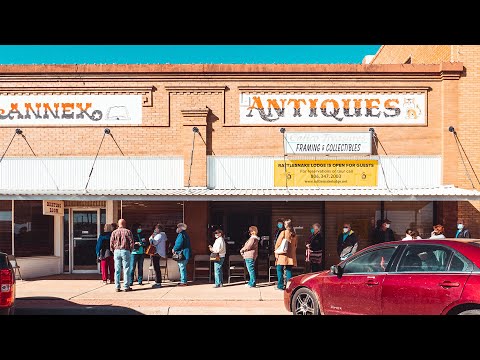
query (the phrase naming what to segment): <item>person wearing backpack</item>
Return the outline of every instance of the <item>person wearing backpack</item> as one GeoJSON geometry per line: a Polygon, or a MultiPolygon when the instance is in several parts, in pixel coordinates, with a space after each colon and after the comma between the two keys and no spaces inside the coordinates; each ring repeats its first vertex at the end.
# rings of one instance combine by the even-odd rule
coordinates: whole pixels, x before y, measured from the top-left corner
{"type": "Polygon", "coordinates": [[[284,222],[285,229],[279,236],[276,242],[275,247],[276,266],[278,282],[275,288],[277,290],[284,290],[285,287],[284,282],[286,283],[292,276],[292,268],[297,265],[296,253],[297,245],[297,237],[294,229],[292,223],[292,219],[286,219],[284,222]],[[285,238],[287,245],[286,252],[279,251],[285,238]]]}
{"type": "Polygon", "coordinates": [[[110,238],[113,230],[112,225],[107,223],[104,227],[104,231],[98,238],[96,246],[96,250],[97,258],[100,260],[101,266],[102,281],[107,285],[107,277],[112,285],[114,282],[114,262],[113,255],[110,249],[110,238]]]}
{"type": "Polygon", "coordinates": [[[177,234],[178,234],[172,252],[173,254],[181,257],[181,260],[177,260],[178,265],[180,274],[180,282],[177,286],[187,286],[187,264],[190,257],[191,250],[190,239],[188,234],[186,231],[187,225],[183,223],[179,223],[176,230],[177,234]]]}

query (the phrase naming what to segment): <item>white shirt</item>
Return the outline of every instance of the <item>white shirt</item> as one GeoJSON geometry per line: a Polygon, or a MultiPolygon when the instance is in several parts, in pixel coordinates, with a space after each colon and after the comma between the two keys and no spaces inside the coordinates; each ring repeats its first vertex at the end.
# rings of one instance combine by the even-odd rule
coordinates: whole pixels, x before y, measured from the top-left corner
{"type": "Polygon", "coordinates": [[[219,253],[219,257],[225,257],[226,253],[226,249],[225,242],[223,238],[224,237],[217,237],[212,247],[212,252],[215,253],[219,253]]]}
{"type": "Polygon", "coordinates": [[[445,239],[445,238],[444,234],[438,234],[440,235],[434,234],[432,231],[430,239],[445,239]]]}
{"type": "MultiPolygon", "coordinates": [[[[406,235],[402,240],[402,241],[413,240],[412,236],[410,235],[406,235]]],[[[419,236],[417,236],[416,239],[423,239],[419,236]]]]}
{"type": "Polygon", "coordinates": [[[160,255],[162,257],[166,258],[166,245],[167,237],[165,233],[166,232],[162,232],[153,237],[152,239],[152,235],[149,239],[150,241],[156,248],[156,254],[160,255]]]}

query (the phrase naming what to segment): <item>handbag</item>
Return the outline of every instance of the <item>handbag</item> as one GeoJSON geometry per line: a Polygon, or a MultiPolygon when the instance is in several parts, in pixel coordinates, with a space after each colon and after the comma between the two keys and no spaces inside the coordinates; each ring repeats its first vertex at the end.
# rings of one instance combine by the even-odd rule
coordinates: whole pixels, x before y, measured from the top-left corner
{"type": "Polygon", "coordinates": [[[286,237],[284,237],[279,247],[274,251],[276,255],[277,254],[286,254],[288,249],[288,245],[289,243],[286,237]]]}
{"type": "Polygon", "coordinates": [[[155,255],[156,251],[156,247],[152,244],[150,244],[146,250],[145,253],[146,255],[151,256],[155,255]]]}
{"type": "Polygon", "coordinates": [[[211,253],[210,256],[210,261],[220,261],[220,258],[219,253],[211,253]]]}
{"type": "Polygon", "coordinates": [[[179,250],[181,251],[174,252],[172,258],[172,260],[179,262],[177,261],[183,261],[185,258],[183,254],[183,250],[179,250]]]}

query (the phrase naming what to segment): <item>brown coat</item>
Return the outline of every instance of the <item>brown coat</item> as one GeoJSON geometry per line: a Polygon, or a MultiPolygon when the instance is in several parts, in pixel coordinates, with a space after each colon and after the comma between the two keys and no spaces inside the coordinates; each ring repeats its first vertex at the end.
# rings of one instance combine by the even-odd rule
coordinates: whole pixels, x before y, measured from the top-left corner
{"type": "Polygon", "coordinates": [[[247,241],[240,251],[243,256],[244,259],[251,258],[255,260],[257,258],[258,252],[258,243],[259,237],[255,235],[252,235],[247,241]]]}
{"type": "Polygon", "coordinates": [[[275,251],[281,244],[282,240],[286,237],[289,243],[288,248],[286,254],[275,254],[276,258],[276,265],[288,265],[297,266],[296,252],[297,246],[297,236],[291,237],[291,234],[289,230],[284,230],[279,236],[276,242],[275,247],[275,251]]]}

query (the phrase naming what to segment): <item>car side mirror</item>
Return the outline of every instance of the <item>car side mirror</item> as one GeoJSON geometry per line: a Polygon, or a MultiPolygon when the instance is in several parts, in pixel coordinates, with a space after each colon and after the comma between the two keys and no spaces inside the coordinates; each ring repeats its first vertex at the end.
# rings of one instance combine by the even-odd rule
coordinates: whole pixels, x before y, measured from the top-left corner
{"type": "Polygon", "coordinates": [[[331,273],[334,274],[338,274],[338,269],[337,265],[332,265],[330,269],[331,273]]]}

